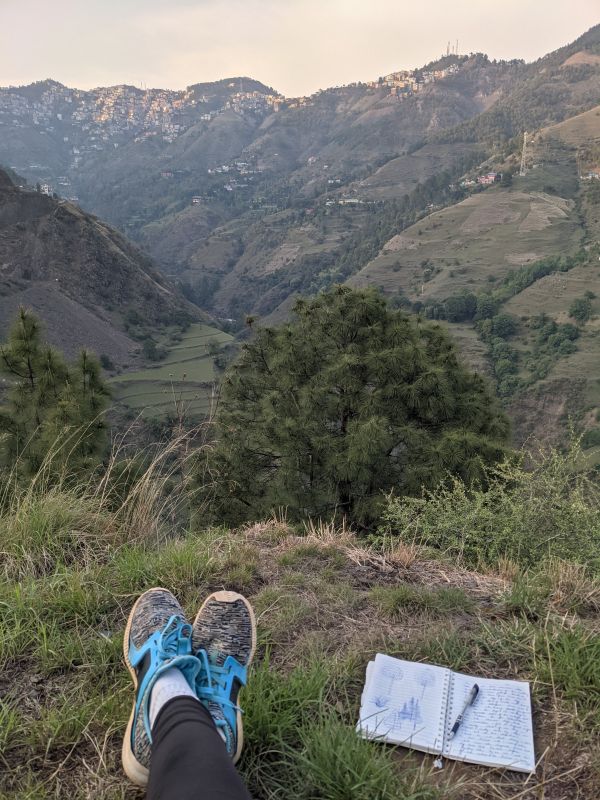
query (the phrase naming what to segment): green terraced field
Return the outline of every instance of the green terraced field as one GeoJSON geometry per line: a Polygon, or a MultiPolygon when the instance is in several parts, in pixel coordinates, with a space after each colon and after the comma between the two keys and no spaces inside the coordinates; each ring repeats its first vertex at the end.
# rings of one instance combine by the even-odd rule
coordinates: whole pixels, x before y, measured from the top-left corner
{"type": "Polygon", "coordinates": [[[116,376],[110,382],[116,403],[147,418],[161,418],[183,407],[188,417],[204,417],[210,410],[212,397],[218,376],[214,364],[214,358],[209,351],[217,346],[222,347],[234,339],[230,335],[204,324],[195,324],[177,341],[163,343],[168,350],[168,355],[155,366],[116,376]]]}
{"type": "Polygon", "coordinates": [[[582,235],[581,225],[573,201],[544,193],[517,189],[509,191],[495,187],[470,197],[458,204],[434,213],[392,238],[383,248],[379,255],[349,280],[350,285],[378,285],[387,295],[401,292],[412,300],[442,299],[460,290],[484,291],[503,279],[512,269],[558,252],[572,252],[578,248],[582,235]]]}

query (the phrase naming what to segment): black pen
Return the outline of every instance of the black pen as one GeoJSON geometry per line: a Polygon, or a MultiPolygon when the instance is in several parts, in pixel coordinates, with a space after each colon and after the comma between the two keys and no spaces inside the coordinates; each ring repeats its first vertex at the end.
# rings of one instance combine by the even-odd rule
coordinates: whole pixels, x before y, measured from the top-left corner
{"type": "Polygon", "coordinates": [[[470,691],[465,703],[450,732],[447,738],[452,739],[458,730],[462,722],[467,709],[475,702],[479,692],[479,687],[475,683],[470,691]]]}

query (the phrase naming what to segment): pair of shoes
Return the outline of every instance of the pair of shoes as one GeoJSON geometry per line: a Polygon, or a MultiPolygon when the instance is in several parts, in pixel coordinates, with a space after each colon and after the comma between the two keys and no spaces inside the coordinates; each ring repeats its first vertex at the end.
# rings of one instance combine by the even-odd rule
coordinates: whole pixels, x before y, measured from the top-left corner
{"type": "Polygon", "coordinates": [[[122,761],[125,772],[134,783],[143,786],[147,785],[152,739],[149,717],[150,694],[157,680],[166,670],[175,667],[181,671],[191,689],[210,713],[235,763],[239,759],[243,745],[243,731],[238,696],[247,679],[247,671],[256,649],[256,624],[253,611],[247,599],[235,592],[221,591],[211,594],[198,611],[193,625],[188,622],[181,606],[171,592],[162,588],[153,588],[141,595],[131,610],[125,631],[123,645],[125,661],[133,680],[135,692],[134,702],[122,746],[122,761]]]}

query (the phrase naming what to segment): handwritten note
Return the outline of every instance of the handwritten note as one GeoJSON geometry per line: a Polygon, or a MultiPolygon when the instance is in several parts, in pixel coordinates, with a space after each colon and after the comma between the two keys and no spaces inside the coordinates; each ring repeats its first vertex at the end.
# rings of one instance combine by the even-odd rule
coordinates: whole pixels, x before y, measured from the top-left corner
{"type": "Polygon", "coordinates": [[[476,681],[480,689],[476,702],[466,710],[463,722],[454,738],[446,741],[444,755],[454,759],[495,766],[501,766],[531,772],[535,767],[529,685],[525,682],[482,679],[453,672],[450,695],[451,699],[447,715],[447,734],[459,714],[471,688],[476,681]]]}

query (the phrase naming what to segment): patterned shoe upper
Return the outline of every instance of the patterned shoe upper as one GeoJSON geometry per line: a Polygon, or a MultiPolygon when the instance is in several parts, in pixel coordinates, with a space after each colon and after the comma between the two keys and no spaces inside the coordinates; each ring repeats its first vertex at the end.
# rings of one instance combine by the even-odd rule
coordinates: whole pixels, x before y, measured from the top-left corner
{"type": "Polygon", "coordinates": [[[199,660],[192,655],[191,636],[192,630],[179,603],[171,593],[163,589],[152,589],[142,595],[137,604],[131,622],[129,640],[128,659],[137,676],[136,710],[132,730],[132,749],[136,759],[145,767],[149,767],[152,738],[149,720],[149,709],[150,693],[157,679],[167,668],[176,667],[180,669],[191,688],[195,688],[195,681],[201,666],[199,660]]]}
{"type": "Polygon", "coordinates": [[[215,723],[223,735],[229,753],[233,756],[237,749],[237,714],[240,709],[237,703],[239,691],[247,682],[247,668],[252,658],[255,645],[255,626],[247,601],[234,593],[221,592],[209,598],[199,613],[194,623],[192,637],[192,648],[203,664],[196,683],[196,694],[208,709],[215,723]],[[229,594],[231,599],[218,599],[229,594]]]}

